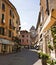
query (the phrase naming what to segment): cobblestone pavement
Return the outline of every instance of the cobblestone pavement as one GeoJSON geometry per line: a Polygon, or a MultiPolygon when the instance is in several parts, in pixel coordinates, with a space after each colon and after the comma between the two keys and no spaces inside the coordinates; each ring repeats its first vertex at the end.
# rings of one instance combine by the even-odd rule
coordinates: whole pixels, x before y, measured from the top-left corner
{"type": "Polygon", "coordinates": [[[23,51],[12,54],[4,55],[0,55],[0,64],[3,65],[41,65],[41,60],[38,59],[38,54],[34,51],[32,51],[27,49],[23,49],[21,50],[23,51]]]}

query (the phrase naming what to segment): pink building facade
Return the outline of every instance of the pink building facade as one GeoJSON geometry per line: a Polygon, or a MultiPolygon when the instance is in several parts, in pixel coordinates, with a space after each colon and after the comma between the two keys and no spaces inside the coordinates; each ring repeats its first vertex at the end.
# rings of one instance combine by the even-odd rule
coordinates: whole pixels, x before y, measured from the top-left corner
{"type": "Polygon", "coordinates": [[[31,44],[30,33],[28,31],[24,30],[23,30],[21,31],[20,32],[20,40],[21,40],[20,44],[24,46],[30,46],[31,44]]]}

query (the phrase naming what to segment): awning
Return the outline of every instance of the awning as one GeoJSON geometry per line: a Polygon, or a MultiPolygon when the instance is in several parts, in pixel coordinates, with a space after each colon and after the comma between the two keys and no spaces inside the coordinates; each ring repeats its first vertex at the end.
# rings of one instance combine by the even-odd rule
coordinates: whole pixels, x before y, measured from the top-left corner
{"type": "Polygon", "coordinates": [[[12,44],[12,42],[8,40],[0,38],[0,43],[5,44],[12,44]]]}
{"type": "Polygon", "coordinates": [[[50,15],[48,17],[40,33],[41,35],[42,32],[47,30],[51,28],[50,27],[56,22],[56,10],[52,11],[50,15]]]}

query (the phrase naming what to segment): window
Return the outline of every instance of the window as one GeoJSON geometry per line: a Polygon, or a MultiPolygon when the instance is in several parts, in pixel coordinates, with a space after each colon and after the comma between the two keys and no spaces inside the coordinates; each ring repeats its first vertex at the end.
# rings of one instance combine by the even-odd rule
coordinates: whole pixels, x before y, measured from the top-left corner
{"type": "Polygon", "coordinates": [[[28,40],[27,38],[27,42],[28,44],[28,40]]]}
{"type": "Polygon", "coordinates": [[[1,31],[2,35],[4,35],[4,29],[3,27],[1,31]]]}
{"type": "Polygon", "coordinates": [[[12,32],[12,37],[14,37],[14,32],[12,32]]]}
{"type": "Polygon", "coordinates": [[[42,35],[41,33],[40,37],[41,39],[42,35]]]}
{"type": "Polygon", "coordinates": [[[10,18],[9,23],[9,28],[15,30],[14,23],[10,18]]]}
{"type": "Polygon", "coordinates": [[[1,33],[1,26],[0,28],[0,35],[1,33]]]}
{"type": "Polygon", "coordinates": [[[47,9],[46,9],[48,16],[49,14],[49,7],[48,0],[46,0],[47,9]]]}
{"type": "Polygon", "coordinates": [[[27,36],[28,38],[28,35],[27,36]]]}
{"type": "Polygon", "coordinates": [[[11,20],[10,18],[9,25],[10,27],[11,25],[11,20]]]}
{"type": "Polygon", "coordinates": [[[9,33],[8,36],[11,37],[11,31],[9,29],[9,33]]]}
{"type": "Polygon", "coordinates": [[[2,23],[4,23],[4,14],[2,14],[2,23]]]}
{"type": "Polygon", "coordinates": [[[2,3],[2,10],[6,11],[5,10],[5,5],[6,4],[2,3]]]}
{"type": "Polygon", "coordinates": [[[18,21],[16,21],[16,24],[18,24],[18,21]]]}
{"type": "Polygon", "coordinates": [[[13,17],[14,19],[14,15],[13,13],[13,17]]]}
{"type": "Polygon", "coordinates": [[[40,39],[40,43],[42,40],[44,39],[40,39]]]}
{"type": "Polygon", "coordinates": [[[41,23],[40,28],[40,32],[42,29],[43,25],[41,23]]]}
{"type": "Polygon", "coordinates": [[[19,39],[20,44],[21,43],[21,39],[19,39]]]}
{"type": "Polygon", "coordinates": [[[42,6],[42,21],[44,21],[44,11],[42,6]]]}
{"type": "Polygon", "coordinates": [[[22,42],[24,42],[24,39],[22,39],[22,42]]]}
{"type": "Polygon", "coordinates": [[[12,29],[12,20],[10,18],[9,23],[9,28],[12,29]]]}
{"type": "Polygon", "coordinates": [[[10,9],[10,16],[12,16],[12,11],[10,9]]]}
{"type": "Polygon", "coordinates": [[[6,49],[6,44],[2,44],[3,49],[6,49]]]}
{"type": "Polygon", "coordinates": [[[0,27],[0,34],[3,35],[4,35],[4,28],[0,27]]]}
{"type": "Polygon", "coordinates": [[[24,37],[24,35],[21,36],[24,37]]]}

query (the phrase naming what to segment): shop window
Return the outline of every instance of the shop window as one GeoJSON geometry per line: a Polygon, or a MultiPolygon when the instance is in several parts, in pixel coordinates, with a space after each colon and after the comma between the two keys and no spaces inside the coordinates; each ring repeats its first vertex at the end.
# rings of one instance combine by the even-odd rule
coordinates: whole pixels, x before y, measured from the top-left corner
{"type": "Polygon", "coordinates": [[[6,11],[5,10],[5,5],[6,4],[2,3],[2,10],[6,11]]]}
{"type": "Polygon", "coordinates": [[[3,44],[3,49],[6,49],[6,44],[3,44]]]}
{"type": "Polygon", "coordinates": [[[6,44],[2,44],[2,49],[1,50],[4,54],[6,51],[6,44]]]}

